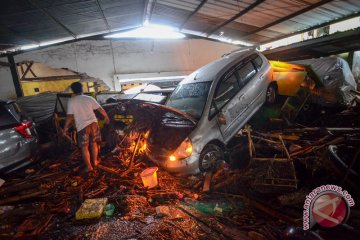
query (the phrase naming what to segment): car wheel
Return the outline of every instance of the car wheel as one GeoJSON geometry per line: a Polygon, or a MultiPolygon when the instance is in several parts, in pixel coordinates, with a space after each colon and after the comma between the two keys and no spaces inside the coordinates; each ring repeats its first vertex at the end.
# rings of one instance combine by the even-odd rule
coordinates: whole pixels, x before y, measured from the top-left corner
{"type": "Polygon", "coordinates": [[[268,88],[267,87],[266,96],[266,104],[269,104],[270,105],[275,103],[277,99],[277,88],[275,84],[270,84],[268,88]]]}
{"type": "Polygon", "coordinates": [[[199,162],[199,167],[200,171],[205,172],[211,172],[215,170],[217,165],[224,159],[224,155],[223,151],[219,146],[212,144],[208,144],[203,150],[200,155],[199,162]]]}

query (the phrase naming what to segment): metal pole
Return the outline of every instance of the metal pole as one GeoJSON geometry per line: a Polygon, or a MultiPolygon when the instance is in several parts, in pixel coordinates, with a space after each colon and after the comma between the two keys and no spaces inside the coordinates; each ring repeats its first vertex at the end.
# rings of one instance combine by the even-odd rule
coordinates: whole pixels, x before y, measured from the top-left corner
{"type": "Polygon", "coordinates": [[[23,95],[23,94],[20,82],[19,77],[17,73],[16,65],[14,59],[13,55],[8,55],[7,57],[10,65],[10,69],[14,85],[17,97],[22,97],[23,95]]]}

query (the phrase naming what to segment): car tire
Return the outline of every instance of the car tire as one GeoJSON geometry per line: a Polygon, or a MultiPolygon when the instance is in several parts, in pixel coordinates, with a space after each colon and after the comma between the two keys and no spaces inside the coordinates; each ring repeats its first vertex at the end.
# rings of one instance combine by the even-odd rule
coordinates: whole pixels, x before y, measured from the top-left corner
{"type": "Polygon", "coordinates": [[[278,96],[277,88],[276,84],[270,84],[267,89],[266,92],[266,104],[271,105],[275,104],[278,96]]]}
{"type": "Polygon", "coordinates": [[[224,160],[224,153],[222,149],[218,146],[214,144],[209,144],[204,147],[204,148],[200,155],[199,162],[199,168],[201,172],[212,172],[216,170],[216,168],[221,161],[224,160]]]}

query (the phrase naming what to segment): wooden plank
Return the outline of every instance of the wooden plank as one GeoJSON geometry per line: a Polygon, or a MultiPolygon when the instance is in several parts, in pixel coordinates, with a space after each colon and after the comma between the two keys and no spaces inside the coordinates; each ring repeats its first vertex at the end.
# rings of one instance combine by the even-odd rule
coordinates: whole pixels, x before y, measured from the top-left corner
{"type": "Polygon", "coordinates": [[[244,197],[244,200],[251,206],[273,217],[283,221],[294,225],[298,225],[300,223],[295,220],[295,219],[280,212],[276,210],[261,203],[247,197],[244,197]]]}
{"type": "Polygon", "coordinates": [[[240,174],[236,174],[232,176],[227,178],[227,179],[222,182],[215,184],[212,188],[212,190],[216,190],[223,187],[233,183],[234,182],[240,178],[241,178],[242,175],[240,174]]]}
{"type": "Polygon", "coordinates": [[[358,158],[360,154],[360,147],[355,154],[351,162],[348,167],[348,169],[347,169],[344,177],[341,182],[341,185],[345,184],[344,183],[347,179],[350,172],[354,166],[357,160],[358,162],[359,158],[358,158]]]}
{"type": "Polygon", "coordinates": [[[288,159],[292,159],[291,158],[284,142],[281,136],[281,134],[279,134],[278,137],[281,142],[283,148],[285,152],[288,159]]]}
{"type": "Polygon", "coordinates": [[[13,196],[8,198],[2,199],[0,201],[0,206],[5,205],[11,204],[16,202],[32,198],[38,197],[47,193],[49,191],[45,190],[39,190],[39,191],[26,194],[22,195],[13,196]]]}
{"type": "Polygon", "coordinates": [[[100,164],[99,163],[97,167],[102,170],[104,171],[118,176],[121,177],[121,174],[116,170],[112,168],[110,168],[100,164]]]}
{"type": "Polygon", "coordinates": [[[34,76],[32,77],[37,77],[37,76],[31,68],[29,70],[32,75],[34,76]]]}
{"type": "Polygon", "coordinates": [[[256,155],[255,148],[252,141],[251,130],[249,125],[246,125],[245,128],[247,136],[249,149],[249,157],[252,158],[254,154],[255,155],[256,155]]]}
{"type": "MultiPolygon", "coordinates": [[[[57,76],[41,77],[27,78],[23,78],[22,81],[45,81],[50,80],[48,81],[62,80],[77,79],[81,79],[81,76],[79,75],[67,75],[63,76],[57,76]]],[[[24,74],[23,76],[25,76],[24,74]]]]}
{"type": "MultiPolygon", "coordinates": [[[[326,128],[318,127],[309,127],[307,128],[288,129],[284,129],[283,132],[295,132],[299,133],[306,132],[326,131],[346,132],[356,132],[360,131],[360,128],[355,128],[357,127],[352,128],[340,127],[328,127],[330,128],[324,127],[326,128]]],[[[278,132],[277,134],[279,134],[278,132]]]]}
{"type": "Polygon", "coordinates": [[[209,215],[207,215],[195,209],[188,206],[182,204],[182,205],[178,206],[178,210],[179,209],[188,215],[210,228],[217,233],[222,235],[230,239],[237,239],[250,240],[250,239],[245,231],[241,231],[237,228],[229,227],[221,223],[215,219],[213,218],[209,218],[209,215]]]}
{"type": "Polygon", "coordinates": [[[212,172],[207,172],[205,176],[204,184],[203,187],[202,191],[205,192],[209,192],[210,190],[212,175],[213,175],[212,172]]]}
{"type": "Polygon", "coordinates": [[[252,160],[263,161],[272,161],[283,162],[287,162],[292,161],[291,159],[283,158],[252,158],[252,160]]]}
{"type": "Polygon", "coordinates": [[[30,63],[29,65],[26,63],[25,62],[26,68],[23,75],[21,76],[20,80],[22,81],[25,77],[26,75],[29,71],[33,64],[34,63],[30,63]]]}

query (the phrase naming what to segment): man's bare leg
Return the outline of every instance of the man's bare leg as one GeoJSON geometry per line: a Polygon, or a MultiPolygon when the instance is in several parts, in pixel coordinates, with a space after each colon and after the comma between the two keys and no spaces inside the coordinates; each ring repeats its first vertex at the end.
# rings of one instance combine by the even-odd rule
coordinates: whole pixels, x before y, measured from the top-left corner
{"type": "Polygon", "coordinates": [[[93,168],[90,161],[90,155],[88,147],[88,145],[85,145],[81,147],[82,152],[82,156],[85,163],[87,167],[88,172],[89,171],[93,171],[93,168]]]}
{"type": "Polygon", "coordinates": [[[98,160],[98,156],[99,148],[97,143],[96,142],[92,142],[94,143],[91,143],[91,157],[92,163],[95,167],[97,166],[99,162],[98,160]]]}

